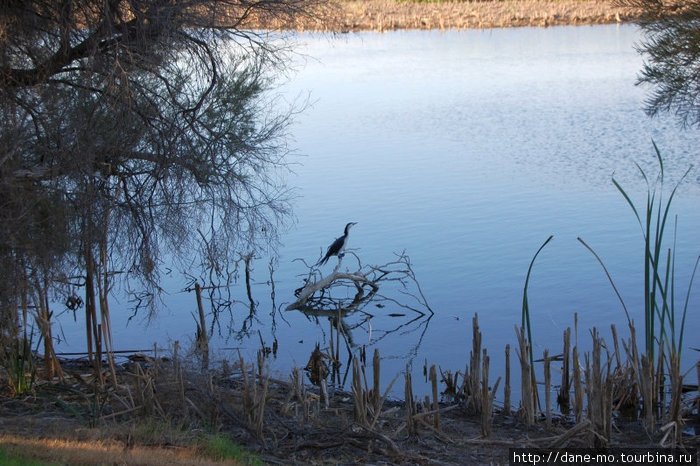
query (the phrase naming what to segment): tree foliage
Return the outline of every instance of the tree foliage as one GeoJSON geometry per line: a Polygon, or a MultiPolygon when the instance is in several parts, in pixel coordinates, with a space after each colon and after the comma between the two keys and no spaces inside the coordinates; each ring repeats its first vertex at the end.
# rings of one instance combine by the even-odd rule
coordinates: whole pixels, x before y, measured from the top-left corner
{"type": "Polygon", "coordinates": [[[117,274],[146,290],[146,304],[153,304],[164,259],[191,258],[200,251],[200,263],[215,275],[225,273],[227,261],[238,251],[249,253],[275,240],[278,229],[289,213],[289,192],[282,179],[287,151],[285,133],[292,109],[282,111],[267,91],[284,68],[285,42],[249,28],[252,20],[263,25],[267,18],[292,18],[312,10],[310,0],[209,1],[199,0],[13,0],[0,4],[0,260],[1,266],[0,303],[4,329],[13,328],[21,311],[36,306],[36,292],[60,283],[69,288],[85,287],[86,302],[106,311],[106,298],[117,274]]]}
{"type": "Polygon", "coordinates": [[[700,127],[700,0],[618,0],[621,4],[637,9],[640,13],[639,22],[645,37],[639,46],[639,51],[645,55],[645,62],[638,82],[653,86],[652,92],[646,103],[647,114],[655,115],[661,112],[669,112],[675,115],[683,126],[691,126],[700,127]]]}

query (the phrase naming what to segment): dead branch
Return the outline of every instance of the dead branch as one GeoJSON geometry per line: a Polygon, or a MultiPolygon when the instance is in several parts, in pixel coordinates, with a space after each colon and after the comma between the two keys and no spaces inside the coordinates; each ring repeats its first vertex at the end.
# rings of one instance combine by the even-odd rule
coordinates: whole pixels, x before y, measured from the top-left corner
{"type": "Polygon", "coordinates": [[[427,313],[414,306],[383,295],[378,295],[382,284],[395,283],[399,285],[399,292],[415,299],[421,307],[431,314],[434,312],[429,307],[412,269],[409,258],[405,253],[397,254],[396,260],[380,265],[369,265],[363,266],[358,256],[349,250],[346,254],[351,254],[357,259],[358,269],[353,272],[341,271],[342,258],[339,258],[338,263],[330,274],[324,277],[315,265],[309,266],[309,271],[304,281],[304,285],[295,292],[296,300],[287,306],[286,310],[300,310],[306,312],[331,311],[335,313],[356,310],[376,297],[395,303],[422,316],[427,313]],[[347,288],[356,290],[353,297],[348,297],[347,288]],[[333,296],[338,294],[337,289],[346,290],[342,297],[333,296]]]}

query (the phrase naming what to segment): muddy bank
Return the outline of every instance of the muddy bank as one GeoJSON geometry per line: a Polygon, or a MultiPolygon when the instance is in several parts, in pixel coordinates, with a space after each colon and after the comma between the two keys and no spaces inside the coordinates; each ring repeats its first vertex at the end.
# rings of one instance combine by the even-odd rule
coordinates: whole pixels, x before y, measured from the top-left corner
{"type": "MultiPolygon", "coordinates": [[[[377,397],[361,387],[360,392],[331,392],[329,403],[322,402],[323,395],[297,370],[287,380],[274,380],[253,365],[240,363],[203,373],[175,360],[140,358],[117,368],[115,385],[95,386],[89,363],[78,361],[66,363],[62,380],[42,381],[31,391],[19,397],[0,392],[0,451],[9,452],[11,456],[67,464],[107,464],[104,458],[119,457],[119,464],[131,465],[198,464],[223,464],[206,452],[205,440],[216,435],[242,447],[259,461],[240,461],[244,464],[509,464],[509,448],[572,448],[592,446],[596,440],[595,426],[587,419],[579,423],[557,415],[548,426],[543,417],[530,426],[516,410],[495,409],[490,422],[490,433],[484,436],[482,416],[472,412],[464,402],[441,402],[436,410],[434,400],[416,401],[410,409],[406,403],[377,397]]],[[[610,435],[610,447],[658,447],[661,435],[648,433],[638,420],[626,422],[618,419],[610,435]]],[[[685,448],[698,448],[698,437],[686,438],[685,448]]]]}

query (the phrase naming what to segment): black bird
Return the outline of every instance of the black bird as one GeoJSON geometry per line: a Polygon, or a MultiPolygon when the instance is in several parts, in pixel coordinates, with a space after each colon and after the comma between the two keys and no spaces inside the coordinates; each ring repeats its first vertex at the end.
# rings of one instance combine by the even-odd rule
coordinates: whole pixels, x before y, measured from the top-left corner
{"type": "Polygon", "coordinates": [[[355,225],[358,222],[351,222],[346,225],[343,236],[336,239],[329,247],[323,259],[321,259],[317,265],[322,265],[326,263],[331,256],[343,257],[343,252],[347,244],[348,237],[351,227],[355,225]]]}

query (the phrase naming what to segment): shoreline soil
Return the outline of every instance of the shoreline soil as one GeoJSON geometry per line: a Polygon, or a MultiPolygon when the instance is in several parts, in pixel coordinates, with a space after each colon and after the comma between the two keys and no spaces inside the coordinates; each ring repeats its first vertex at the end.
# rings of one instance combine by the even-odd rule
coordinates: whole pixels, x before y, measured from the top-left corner
{"type": "MultiPolygon", "coordinates": [[[[66,361],[64,382],[40,382],[32,392],[20,397],[0,396],[0,464],[4,455],[54,464],[102,464],[149,465],[172,464],[431,464],[509,464],[509,448],[586,448],[596,439],[590,420],[577,423],[567,417],[554,416],[550,426],[542,419],[529,427],[518,414],[497,409],[493,415],[490,435],[483,437],[480,415],[468,413],[465,404],[446,401],[440,403],[437,416],[432,402],[417,402],[414,426],[407,425],[406,403],[399,401],[383,400],[375,406],[376,418],[360,422],[356,418],[357,398],[353,393],[331,392],[328,408],[321,400],[321,393],[296,370],[288,380],[271,379],[259,371],[258,364],[235,364],[206,372],[197,369],[196,358],[189,361],[165,358],[156,361],[139,355],[139,362],[130,362],[117,367],[117,385],[108,384],[97,390],[92,382],[91,365],[84,361],[66,361]],[[244,458],[219,460],[208,451],[206,441],[219,435],[236,445],[240,445],[259,462],[244,458]]],[[[660,436],[647,433],[639,420],[626,422],[618,418],[611,436],[611,447],[659,448],[660,436]]],[[[685,448],[697,449],[699,445],[697,437],[686,439],[685,448]]],[[[371,405],[372,393],[367,392],[367,403],[371,405]]]]}

